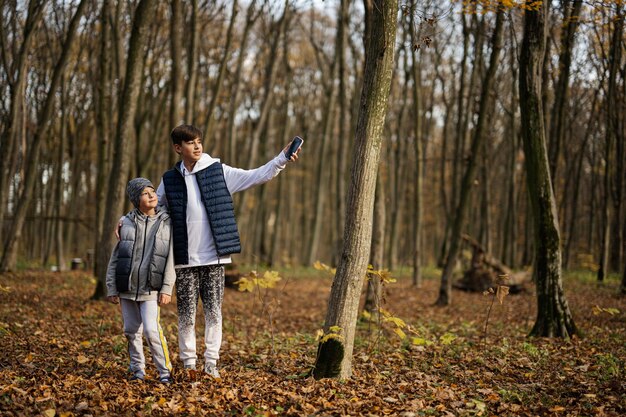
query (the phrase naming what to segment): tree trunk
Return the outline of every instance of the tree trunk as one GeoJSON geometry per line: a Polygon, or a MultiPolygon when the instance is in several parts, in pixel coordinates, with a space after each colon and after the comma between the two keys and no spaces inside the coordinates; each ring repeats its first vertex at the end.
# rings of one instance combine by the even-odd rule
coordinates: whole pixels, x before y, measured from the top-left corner
{"type": "Polygon", "coordinates": [[[502,40],[503,24],[503,11],[500,6],[497,13],[493,37],[489,67],[483,82],[478,119],[474,132],[469,160],[462,180],[459,199],[450,238],[450,246],[442,274],[440,289],[436,305],[442,306],[451,304],[452,280],[452,274],[460,249],[461,237],[470,203],[470,199],[478,160],[480,157],[485,135],[486,123],[488,115],[486,110],[491,108],[490,102],[493,98],[491,90],[498,64],[502,40]]]}
{"type": "MultiPolygon", "coordinates": [[[[205,139],[210,140],[213,136],[213,131],[215,122],[214,113],[221,90],[224,83],[223,81],[228,63],[232,46],[233,32],[238,11],[237,0],[233,0],[232,4],[231,17],[227,31],[223,55],[221,60],[217,77],[213,86],[211,97],[206,115],[204,133],[205,139]]],[[[244,54],[245,39],[242,43],[242,47],[239,53],[244,54]]],[[[254,7],[255,0],[250,4],[250,8],[254,7]]],[[[247,30],[244,38],[247,40],[247,30]]],[[[233,164],[234,160],[229,161],[229,163],[233,164]]],[[[248,17],[251,10],[249,8],[248,17]]]]}
{"type": "MultiPolygon", "coordinates": [[[[171,75],[170,82],[171,96],[169,119],[169,126],[167,130],[168,133],[173,129],[180,124],[181,120],[182,78],[182,51],[183,47],[182,42],[182,34],[184,18],[181,0],[171,0],[170,39],[171,63],[171,75]]],[[[172,152],[169,153],[170,158],[169,162],[171,167],[176,161],[177,155],[172,152]]],[[[138,142],[140,139],[139,135],[135,136],[138,142]]]]}
{"type": "Polygon", "coordinates": [[[42,143],[48,128],[48,123],[52,116],[57,90],[60,84],[76,35],[76,31],[89,1],[81,0],[74,15],[70,21],[65,41],[60,55],[55,65],[44,104],[39,114],[37,125],[28,156],[29,169],[25,171],[24,187],[16,206],[15,215],[8,234],[10,238],[6,239],[0,270],[2,272],[14,270],[16,265],[18,244],[21,238],[25,219],[33,197],[35,184],[39,176],[38,168],[42,143]]]}
{"type": "MultiPolygon", "coordinates": [[[[598,281],[603,281],[609,272],[609,261],[611,233],[621,233],[621,230],[611,230],[612,216],[619,216],[621,213],[612,213],[611,202],[613,195],[612,190],[613,186],[612,181],[615,159],[612,154],[614,146],[619,134],[619,124],[618,93],[617,80],[621,58],[624,17],[618,4],[614,29],[609,52],[607,96],[605,102],[606,115],[607,119],[604,176],[604,198],[602,210],[602,227],[603,227],[601,244],[600,263],[597,275],[598,281]]],[[[621,202],[612,202],[616,207],[620,207],[621,202]]]]}
{"type": "MultiPolygon", "coordinates": [[[[228,158],[227,163],[232,166],[237,166],[237,132],[235,120],[241,97],[241,92],[242,88],[241,75],[246,54],[247,44],[251,28],[258,16],[254,13],[256,5],[256,0],[252,0],[247,10],[246,21],[238,53],[239,54],[233,80],[229,110],[229,115],[227,131],[228,137],[228,158]]],[[[207,132],[205,128],[205,138],[210,138],[211,132],[207,132]]]]}
{"type": "MultiPolygon", "coordinates": [[[[197,81],[198,55],[198,41],[200,32],[198,29],[197,21],[198,15],[198,0],[191,0],[191,14],[189,32],[190,30],[190,37],[187,54],[187,74],[188,76],[185,91],[185,123],[195,125],[195,101],[197,81]]],[[[208,134],[205,130],[205,138],[208,134]]]]}
{"type": "MultiPolygon", "coordinates": [[[[418,41],[415,31],[415,21],[417,4],[413,1],[412,6],[410,22],[411,26],[411,54],[413,86],[412,90],[413,108],[413,135],[415,159],[415,189],[414,194],[415,216],[413,233],[414,249],[412,260],[413,267],[412,284],[420,289],[422,285],[421,261],[422,255],[422,236],[423,198],[423,178],[424,174],[423,165],[423,160],[422,121],[421,84],[421,71],[418,61],[416,45],[418,41]]],[[[465,65],[463,60],[462,69],[463,73],[465,69],[465,65]]]]}
{"type": "Polygon", "coordinates": [[[345,218],[346,182],[347,158],[350,130],[350,106],[347,98],[346,69],[346,65],[345,50],[347,46],[347,38],[349,30],[349,14],[350,0],[340,0],[340,9],[338,15],[338,25],[337,32],[338,40],[336,57],[338,68],[339,87],[338,94],[339,116],[339,130],[337,160],[336,203],[336,211],[335,215],[336,223],[337,240],[335,244],[333,259],[338,259],[341,253],[343,242],[342,238],[345,222],[345,218]]]}
{"type": "Polygon", "coordinates": [[[582,4],[582,0],[571,0],[563,2],[564,6],[563,32],[561,36],[561,49],[559,59],[559,64],[558,81],[555,90],[555,96],[551,119],[549,155],[551,179],[556,180],[559,159],[564,136],[565,122],[565,107],[568,97],[568,91],[573,48],[576,30],[579,24],[579,20],[582,4]]]}
{"type": "Polygon", "coordinates": [[[578,209],[578,203],[580,192],[581,181],[585,151],[593,129],[595,128],[595,111],[598,94],[596,90],[591,107],[592,111],[588,120],[585,135],[576,159],[576,170],[572,200],[571,204],[572,212],[569,221],[569,225],[566,243],[564,251],[564,260],[563,264],[565,268],[569,268],[573,243],[575,234],[579,221],[577,217],[578,209]]]}
{"type": "MultiPolygon", "coordinates": [[[[386,219],[385,188],[383,180],[384,167],[381,161],[378,171],[376,183],[373,222],[372,240],[370,254],[370,263],[375,270],[383,269],[384,263],[385,221],[386,219]]],[[[376,321],[378,316],[382,298],[382,284],[380,278],[376,275],[372,274],[367,281],[367,286],[364,310],[371,314],[372,320],[376,321]]]]}
{"type": "MultiPolygon", "coordinates": [[[[24,27],[20,49],[13,62],[14,73],[8,75],[10,91],[10,103],[6,126],[2,130],[0,139],[0,155],[4,155],[0,160],[0,248],[6,245],[4,233],[4,218],[8,200],[10,183],[13,176],[13,165],[17,159],[12,157],[17,151],[19,147],[17,143],[18,138],[17,131],[24,112],[23,107],[25,91],[27,80],[27,72],[28,58],[34,33],[42,17],[46,2],[37,0],[30,0],[28,7],[28,13],[24,27]]],[[[7,68],[7,73],[11,70],[7,68]]]]}
{"type": "Polygon", "coordinates": [[[328,377],[348,378],[352,372],[352,356],[357,315],[361,291],[370,251],[375,184],[380,154],[380,150],[391,82],[395,45],[398,7],[396,0],[365,0],[365,34],[366,52],[363,88],[361,96],[361,106],[355,136],[356,140],[352,166],[352,179],[350,188],[343,250],[331,291],[324,328],[326,334],[330,331],[338,335],[321,340],[313,374],[316,379],[328,377]]]}
{"type": "Polygon", "coordinates": [[[322,231],[322,225],[327,222],[323,215],[323,211],[325,203],[325,197],[328,192],[328,150],[331,139],[331,133],[333,128],[336,115],[335,108],[336,99],[335,88],[335,81],[338,65],[337,56],[339,46],[341,42],[340,35],[341,37],[340,24],[336,32],[335,55],[328,76],[326,84],[324,114],[323,119],[324,123],[318,160],[316,183],[317,190],[316,195],[312,232],[307,260],[307,265],[312,265],[317,259],[317,253],[322,231]]]}
{"type": "Polygon", "coordinates": [[[561,277],[561,255],[558,216],[550,175],[545,136],[541,87],[541,73],[546,37],[545,28],[546,8],[541,6],[538,10],[526,10],[524,17],[524,36],[521,48],[520,65],[520,107],[527,182],[533,220],[535,255],[533,277],[536,285],[537,297],[537,319],[530,335],[548,337],[568,337],[576,334],[576,328],[563,292],[561,277]]]}
{"type": "Polygon", "coordinates": [[[113,231],[122,212],[125,200],[124,195],[131,157],[129,150],[132,143],[133,127],[133,121],[136,111],[137,100],[143,67],[142,52],[145,46],[150,26],[153,19],[156,6],[156,0],[141,0],[136,9],[128,50],[125,83],[119,108],[119,112],[114,145],[113,164],[115,168],[111,170],[108,181],[109,198],[106,202],[104,217],[104,229],[98,247],[99,251],[96,255],[99,260],[98,281],[93,298],[102,298],[107,294],[105,286],[107,262],[102,262],[110,257],[114,244],[114,236],[113,231]]]}
{"type": "MultiPolygon", "coordinates": [[[[111,109],[110,79],[111,75],[111,57],[109,36],[110,0],[103,0],[100,21],[101,32],[100,37],[99,75],[96,95],[97,99],[96,130],[98,134],[97,157],[96,202],[104,202],[107,194],[107,180],[110,170],[110,121],[109,117],[111,109]]],[[[103,204],[96,204],[96,216],[95,239],[96,244],[95,253],[99,253],[98,245],[101,239],[104,228],[104,215],[103,204]]],[[[109,260],[95,258],[93,272],[96,276],[100,262],[109,260]]]]}
{"type": "Polygon", "coordinates": [[[607,131],[611,129],[615,146],[615,151],[611,165],[614,166],[611,191],[613,204],[613,211],[611,231],[613,230],[608,263],[610,270],[618,272],[621,268],[622,263],[624,244],[623,225],[624,221],[623,204],[624,189],[623,188],[625,172],[624,161],[625,155],[625,132],[624,120],[626,109],[626,79],[626,67],[620,69],[624,44],[624,22],[625,14],[624,3],[622,2],[616,5],[617,15],[614,20],[615,25],[610,54],[608,104],[609,102],[607,131]],[[618,80],[612,77],[613,71],[621,75],[623,92],[619,91],[618,80]],[[615,66],[615,71],[611,68],[615,66]]]}
{"type": "MultiPolygon", "coordinates": [[[[510,52],[511,77],[512,81],[511,86],[511,95],[508,130],[509,130],[508,137],[510,138],[507,157],[506,180],[506,189],[502,191],[506,193],[507,197],[501,245],[502,250],[500,256],[506,264],[515,267],[517,256],[516,257],[517,241],[517,206],[515,197],[516,193],[516,158],[518,151],[519,141],[516,110],[519,106],[518,100],[517,71],[517,53],[516,48],[511,47],[510,52]]],[[[512,24],[510,28],[512,39],[515,35],[512,24]]]]}

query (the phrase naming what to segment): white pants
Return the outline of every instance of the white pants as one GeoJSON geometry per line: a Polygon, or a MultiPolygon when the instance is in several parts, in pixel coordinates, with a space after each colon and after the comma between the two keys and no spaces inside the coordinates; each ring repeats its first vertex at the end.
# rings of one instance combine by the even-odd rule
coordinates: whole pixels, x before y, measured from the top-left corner
{"type": "Polygon", "coordinates": [[[198,267],[181,268],[177,270],[176,288],[179,330],[179,343],[180,357],[184,365],[195,367],[197,359],[195,326],[198,298],[202,300],[205,322],[205,331],[204,338],[205,350],[204,354],[205,364],[216,365],[222,340],[222,306],[224,290],[224,268],[218,264],[198,267]]]}
{"type": "Polygon", "coordinates": [[[160,377],[170,376],[171,368],[167,343],[160,325],[160,310],[156,300],[139,302],[121,298],[121,308],[124,325],[124,333],[128,341],[128,347],[130,359],[130,368],[134,375],[145,376],[145,360],[143,351],[142,332],[145,337],[160,377]]]}

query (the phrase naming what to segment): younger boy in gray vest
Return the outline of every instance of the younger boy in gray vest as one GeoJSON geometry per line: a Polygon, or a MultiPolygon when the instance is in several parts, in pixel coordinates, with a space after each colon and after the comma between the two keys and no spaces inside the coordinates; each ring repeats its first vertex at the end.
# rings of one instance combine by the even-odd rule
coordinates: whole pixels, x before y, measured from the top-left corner
{"type": "Polygon", "coordinates": [[[120,239],[113,251],[109,262],[106,279],[108,300],[115,304],[121,303],[124,331],[129,347],[131,379],[143,381],[145,377],[145,360],[143,352],[142,331],[146,339],[159,374],[159,382],[169,384],[171,380],[171,366],[167,344],[160,325],[160,306],[169,304],[176,277],[171,240],[171,220],[166,210],[157,208],[158,200],[153,184],[145,178],[134,178],[127,184],[127,193],[135,208],[121,219],[119,231],[120,239]]]}
{"type": "Polygon", "coordinates": [[[179,354],[185,368],[195,370],[197,361],[195,325],[198,297],[202,300],[205,320],[204,351],[204,371],[215,378],[219,378],[217,364],[222,338],[222,305],[224,289],[224,265],[231,262],[230,254],[240,253],[240,241],[234,215],[232,194],[266,182],[273,178],[291,161],[298,160],[297,151],[289,160],[285,154],[286,148],[266,164],[256,169],[246,170],[231,167],[203,152],[202,132],[192,125],[182,125],[173,129],[171,137],[175,151],[181,156],[181,161],[164,174],[157,191],[159,201],[167,205],[172,219],[175,266],[177,275],[176,286],[179,329],[179,354]]]}

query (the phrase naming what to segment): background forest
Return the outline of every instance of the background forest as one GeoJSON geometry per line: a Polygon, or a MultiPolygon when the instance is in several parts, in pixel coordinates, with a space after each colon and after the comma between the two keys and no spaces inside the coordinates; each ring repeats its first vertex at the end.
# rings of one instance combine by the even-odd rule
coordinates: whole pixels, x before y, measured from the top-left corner
{"type": "MultiPolygon", "coordinates": [[[[157,2],[152,13],[143,16],[141,35],[131,42],[133,17],[140,14],[135,1],[30,2],[1,1],[0,112],[0,211],[3,272],[23,266],[68,267],[70,258],[80,257],[96,268],[108,259],[117,218],[130,207],[122,192],[128,178],[146,176],[158,184],[161,174],[177,160],[167,133],[181,121],[202,127],[206,151],[230,165],[244,168],[257,167],[274,156],[296,133],[307,140],[300,161],[272,183],[237,196],[236,204],[244,248],[238,262],[277,265],[311,265],[317,260],[335,265],[340,250],[346,210],[346,195],[364,60],[362,4],[344,0],[334,2],[188,1],[157,2]]],[[[523,11],[514,1],[505,3],[496,71],[489,71],[497,2],[400,2],[395,64],[379,170],[380,215],[384,220],[384,267],[411,266],[416,255],[421,265],[443,265],[462,188],[462,175],[471,158],[476,158],[476,177],[467,192],[471,194],[466,233],[482,244],[486,251],[514,269],[532,264],[532,230],[520,134],[518,73],[523,11]],[[481,119],[484,145],[477,156],[468,149],[481,119]],[[493,78],[485,94],[480,94],[488,76],[493,78]]],[[[625,124],[626,67],[623,1],[555,1],[548,5],[548,34],[542,76],[544,118],[551,174],[558,210],[564,267],[619,273],[625,268],[625,124]]]]}

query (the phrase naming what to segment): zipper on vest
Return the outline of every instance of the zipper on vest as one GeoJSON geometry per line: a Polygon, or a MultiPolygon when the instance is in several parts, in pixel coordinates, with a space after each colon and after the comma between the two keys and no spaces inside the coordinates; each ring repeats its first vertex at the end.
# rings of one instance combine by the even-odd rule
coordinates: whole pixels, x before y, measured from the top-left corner
{"type": "Polygon", "coordinates": [[[147,238],[147,231],[148,221],[149,219],[147,215],[146,218],[144,232],[144,240],[142,249],[142,253],[137,274],[137,282],[136,299],[137,301],[139,295],[140,277],[141,268],[144,260],[145,250],[147,238]]]}

